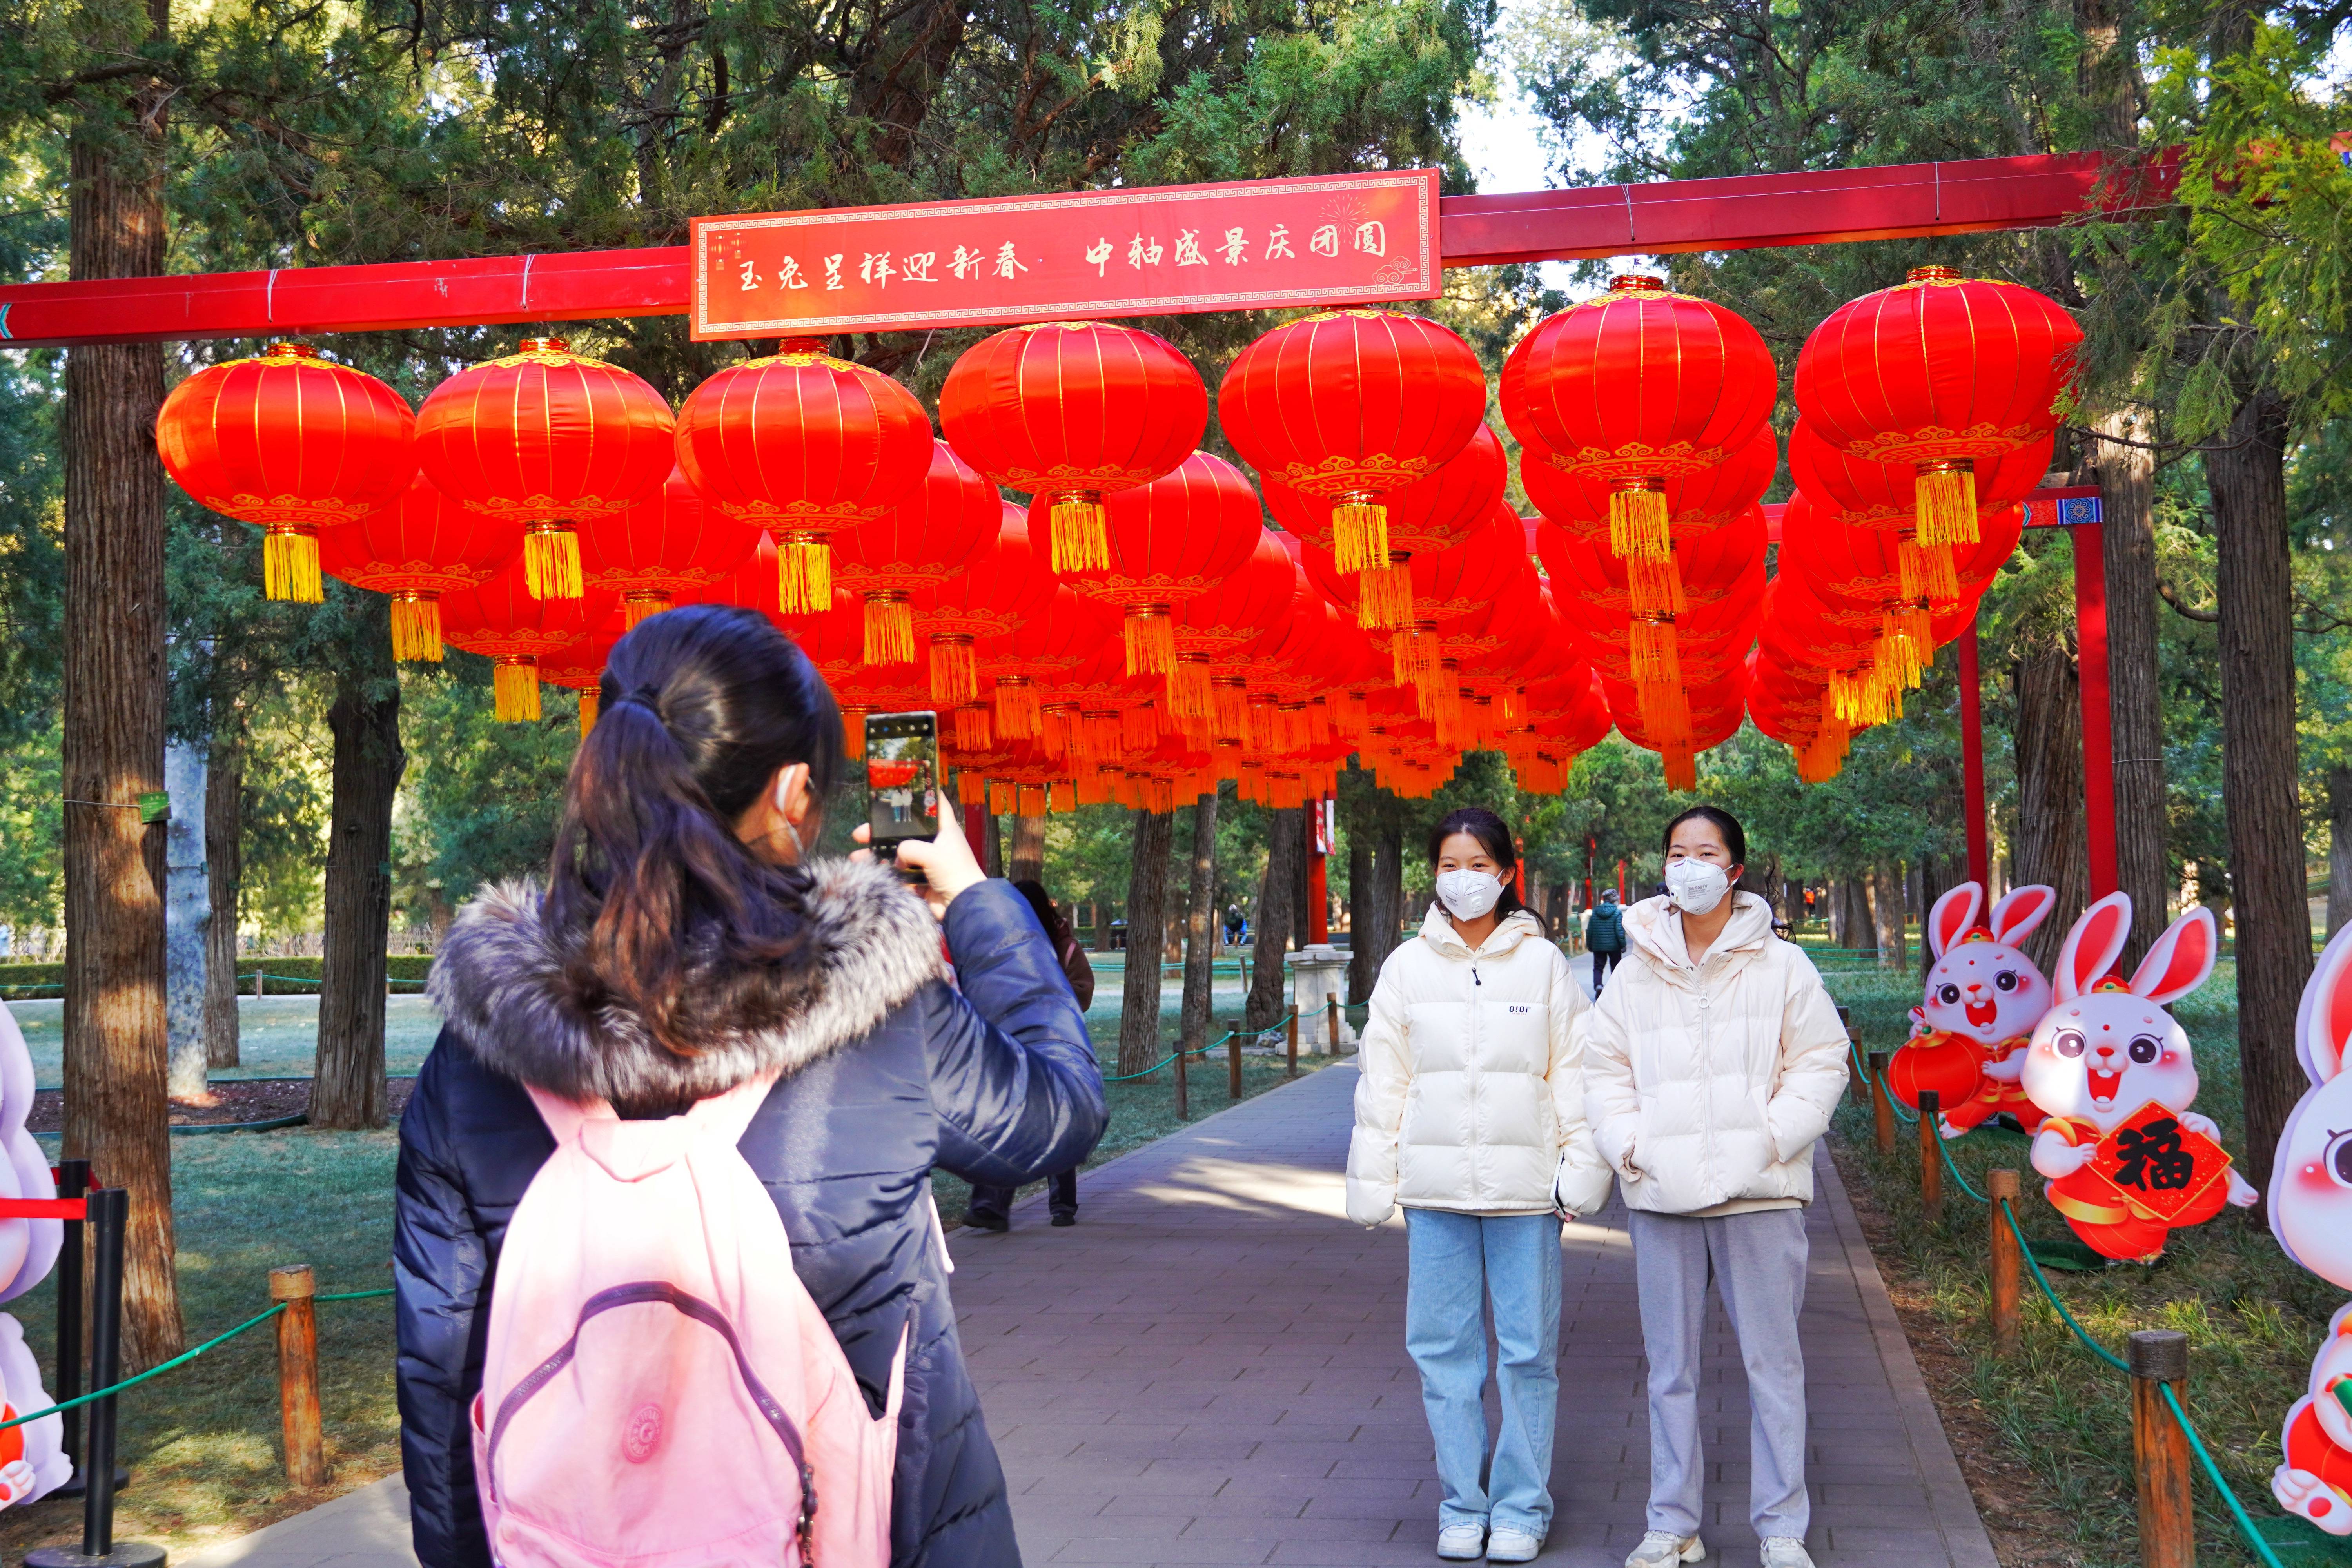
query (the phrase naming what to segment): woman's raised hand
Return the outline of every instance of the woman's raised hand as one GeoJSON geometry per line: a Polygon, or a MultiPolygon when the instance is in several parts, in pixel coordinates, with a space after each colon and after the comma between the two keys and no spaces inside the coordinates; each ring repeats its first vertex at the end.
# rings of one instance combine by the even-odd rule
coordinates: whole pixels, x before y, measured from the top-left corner
{"type": "MultiPolygon", "coordinates": [[[[943,818],[938,837],[931,840],[908,839],[898,841],[895,852],[898,864],[925,877],[924,897],[936,916],[943,917],[945,909],[960,893],[987,879],[977,861],[958,819],[950,816],[943,818]]],[[[861,824],[852,831],[854,840],[863,846],[870,841],[870,826],[861,824]]],[[[869,856],[871,850],[859,850],[856,858],[869,856]]]]}

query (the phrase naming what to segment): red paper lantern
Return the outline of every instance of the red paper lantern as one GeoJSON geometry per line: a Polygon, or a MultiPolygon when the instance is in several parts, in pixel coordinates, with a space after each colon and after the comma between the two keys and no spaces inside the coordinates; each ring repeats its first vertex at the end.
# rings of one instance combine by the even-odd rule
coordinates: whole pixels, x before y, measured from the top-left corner
{"type": "MultiPolygon", "coordinates": [[[[1662,480],[1662,492],[1668,513],[1671,536],[1679,538],[1720,527],[1743,514],[1767,493],[1780,467],[1780,442],[1769,425],[1724,462],[1662,480]]],[[[1547,460],[1543,448],[1523,447],[1518,473],[1529,501],[1545,519],[1573,537],[1607,537],[1611,484],[1563,472],[1547,460]]]]}
{"type": "Polygon", "coordinates": [[[564,339],[524,338],[518,353],[469,367],[442,383],[425,400],[416,417],[417,460],[429,479],[467,509],[521,523],[525,528],[524,581],[532,596],[578,598],[584,592],[574,526],[581,521],[610,517],[656,495],[673,467],[671,410],[653,386],[618,366],[571,352],[564,339]]]}
{"type": "MultiPolygon", "coordinates": [[[[1790,467],[1797,489],[1809,496],[1818,514],[1847,525],[1886,531],[1900,537],[1905,571],[1921,586],[1916,594],[1946,605],[1958,595],[1961,570],[1954,552],[1970,547],[1920,542],[1914,509],[1916,476],[1911,468],[1866,461],[1833,448],[1801,418],[1790,434],[1790,467]]],[[[2048,468],[2053,438],[2045,438],[2006,456],[1980,462],[1972,479],[1979,508],[1988,513],[2011,508],[2039,486],[2048,468]]]]}
{"type": "Polygon", "coordinates": [[[929,419],[914,395],[879,372],[826,354],[814,340],[792,340],[780,353],[724,367],[696,387],[680,412],[676,433],[676,461],[702,497],[729,517],[766,528],[779,549],[779,608],[787,616],[824,611],[833,601],[830,539],[837,532],[881,519],[925,478],[931,466],[934,442],[929,419]]]}
{"type": "Polygon", "coordinates": [[[585,641],[541,658],[536,666],[539,681],[574,689],[577,700],[580,734],[584,739],[597,721],[601,701],[601,682],[613,648],[625,633],[625,628],[609,620],[604,628],[595,632],[585,641]]]}
{"type": "MultiPolygon", "coordinates": [[[[1522,521],[1499,500],[1489,511],[1488,520],[1460,547],[1412,559],[1413,623],[1392,630],[1391,647],[1394,684],[1414,688],[1426,716],[1446,702],[1454,688],[1445,679],[1441,633],[1451,623],[1482,614],[1520,577],[1532,572],[1525,552],[1522,521]]],[[[1307,545],[1302,559],[1309,578],[1337,603],[1353,605],[1361,577],[1351,583],[1339,568],[1335,554],[1307,545]]]]}
{"type": "Polygon", "coordinates": [[[1017,504],[997,500],[998,526],[969,557],[963,573],[911,591],[910,601],[915,628],[929,643],[930,691],[940,706],[950,708],[975,702],[980,695],[977,647],[979,642],[1016,633],[1052,603],[1057,584],[1037,558],[1029,516],[1017,504]]]}
{"type": "Polygon", "coordinates": [[[1185,734],[1199,742],[1210,737],[1231,738],[1238,731],[1233,705],[1220,716],[1212,676],[1269,633],[1290,623],[1301,572],[1277,533],[1263,528],[1249,558],[1210,591],[1176,605],[1170,616],[1175,651],[1169,683],[1171,710],[1185,734]]]}
{"type": "Polygon", "coordinates": [[[944,441],[936,441],[928,475],[881,518],[835,536],[832,543],[835,586],[860,597],[865,607],[864,659],[869,666],[915,662],[915,628],[910,596],[915,591],[947,581],[963,573],[971,555],[997,531],[1007,509],[995,487],[963,461],[944,441]]]}
{"type": "MultiPolygon", "coordinates": [[[[1508,481],[1508,466],[1499,440],[1482,421],[1466,447],[1426,477],[1389,493],[1384,501],[1389,550],[1385,564],[1367,564],[1372,579],[1362,585],[1358,602],[1367,629],[1386,629],[1412,621],[1410,562],[1413,555],[1449,549],[1465,542],[1502,496],[1508,481]]],[[[1334,502],[1267,479],[1264,482],[1267,507],[1286,531],[1338,556],[1339,547],[1334,502]]]]}
{"type": "Polygon", "coordinates": [[[211,365],[185,378],[164,399],[154,427],[158,452],[173,480],[203,507],[264,529],[264,590],[269,599],[315,603],[322,600],[318,531],[362,521],[398,499],[414,474],[415,419],[397,392],[373,376],[322,359],[305,343],[274,342],[258,357],[211,365]]]}
{"type": "Polygon", "coordinates": [[[961,356],[940,389],[940,417],[948,440],[967,461],[997,483],[1031,494],[1045,507],[1052,571],[1057,574],[1108,566],[1103,497],[1154,480],[1178,468],[1197,447],[1206,428],[1207,397],[1198,372],[1175,346],[1149,331],[1083,321],[1018,327],[985,339],[961,356]]]}
{"type": "Polygon", "coordinates": [[[677,604],[701,601],[751,558],[762,536],[759,529],[726,517],[707,506],[681,471],[675,468],[656,496],[611,516],[584,520],[579,530],[583,582],[591,594],[612,594],[620,599],[625,629],[677,604]]]}
{"type": "MultiPolygon", "coordinates": [[[[1123,611],[1127,673],[1173,678],[1176,648],[1171,616],[1175,606],[1209,592],[1249,559],[1264,531],[1257,497],[1245,477],[1229,462],[1198,451],[1160,479],[1105,496],[1108,565],[1064,575],[1079,594],[1123,611]]],[[[1042,499],[1031,508],[1034,528],[1042,499]]]]}
{"type": "Polygon", "coordinates": [[[563,598],[538,597],[530,592],[525,562],[519,562],[479,588],[448,595],[442,604],[444,637],[453,647],[494,659],[494,717],[505,722],[538,721],[541,716],[539,679],[539,663],[576,654],[616,616],[617,599],[606,594],[563,598]]]}
{"type": "Polygon", "coordinates": [[[1798,356],[1793,395],[1809,426],[1832,447],[1866,461],[1909,466],[1916,474],[1918,542],[1928,545],[1975,542],[1979,505],[1974,469],[1979,463],[2030,447],[2054,432],[2082,331],[2057,304],[2032,289],[2001,281],[1964,279],[1948,268],[1912,268],[1905,283],[1864,296],[1834,310],[1809,337],[1798,356]]]}
{"type": "Polygon", "coordinates": [[[1752,443],[1773,406],[1779,381],[1769,352],[1752,326],[1725,306],[1667,291],[1662,279],[1628,274],[1613,280],[1608,292],[1546,320],[1512,354],[1503,377],[1502,410],[1515,435],[1557,470],[1609,484],[1610,547],[1618,557],[1665,558],[1670,517],[1664,482],[1723,463],[1752,443]]]}
{"type": "MultiPolygon", "coordinates": [[[[990,637],[975,646],[979,675],[991,682],[995,731],[1001,740],[1027,741],[1041,737],[1043,691],[1094,658],[1118,629],[1114,614],[1058,583],[1048,604],[1011,632],[990,637]]],[[[1007,507],[1018,524],[1024,550],[1028,550],[1026,516],[1016,507],[1007,507]]]]}
{"type": "Polygon", "coordinates": [[[320,536],[320,563],[326,572],[355,586],[391,595],[391,629],[396,659],[438,663],[444,656],[438,600],[444,595],[481,587],[515,562],[523,548],[523,531],[520,522],[463,510],[419,474],[395,501],[355,523],[335,528],[320,536]]]}
{"type": "Polygon", "coordinates": [[[1347,309],[1311,315],[1268,331],[1243,351],[1224,376],[1219,394],[1220,427],[1235,450],[1264,477],[1306,495],[1332,501],[1332,555],[1346,574],[1389,564],[1393,543],[1389,532],[1388,498],[1456,457],[1483,426],[1487,385],[1476,355],[1456,333],[1423,318],[1367,309],[1347,309]]]}

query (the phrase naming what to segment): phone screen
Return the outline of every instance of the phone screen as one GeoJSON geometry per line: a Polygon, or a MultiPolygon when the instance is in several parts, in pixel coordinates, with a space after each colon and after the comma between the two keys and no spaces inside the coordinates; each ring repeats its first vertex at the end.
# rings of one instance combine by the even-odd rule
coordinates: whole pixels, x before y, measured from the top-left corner
{"type": "Polygon", "coordinates": [[[940,782],[938,773],[937,719],[935,711],[868,714],[865,725],[869,804],[869,841],[877,846],[915,838],[935,838],[940,829],[940,782]]]}

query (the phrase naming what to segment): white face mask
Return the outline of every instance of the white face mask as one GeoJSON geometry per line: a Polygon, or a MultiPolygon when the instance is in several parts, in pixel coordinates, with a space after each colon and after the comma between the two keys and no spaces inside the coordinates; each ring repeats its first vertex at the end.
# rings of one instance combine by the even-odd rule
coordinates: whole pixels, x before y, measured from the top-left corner
{"type": "Polygon", "coordinates": [[[1435,878],[1436,895],[1449,913],[1458,919],[1476,920],[1492,911],[1504,891],[1501,880],[1489,873],[1465,868],[1441,872],[1435,878]]]}
{"type": "Polygon", "coordinates": [[[1665,869],[1664,879],[1675,905],[1685,913],[1703,915],[1713,910],[1730,889],[1727,871],[1713,863],[1694,859],[1671,863],[1665,869]]]}

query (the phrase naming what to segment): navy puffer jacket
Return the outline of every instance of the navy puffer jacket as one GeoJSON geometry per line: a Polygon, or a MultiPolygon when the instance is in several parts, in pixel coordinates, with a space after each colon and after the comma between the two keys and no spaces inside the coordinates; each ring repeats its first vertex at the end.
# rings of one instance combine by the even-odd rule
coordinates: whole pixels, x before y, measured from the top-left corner
{"type": "Polygon", "coordinates": [[[446,1024],[402,1118],[395,1245],[403,1450],[416,1552],[425,1568],[488,1568],[490,1560],[477,1497],[467,1410],[480,1384],[488,1303],[506,1224],[553,1144],[522,1085],[644,1105],[708,1094],[763,1069],[784,1072],[738,1146],[772,1195],[793,1246],[794,1268],[828,1320],[877,1414],[902,1327],[911,1317],[893,1499],[892,1562],[900,1568],[1011,1568],[1020,1562],[1001,1470],[963,1363],[929,1184],[934,1164],[974,1183],[1011,1185],[1076,1165],[1100,1138],[1106,1116],[1099,1068],[1055,953],[1022,896],[1003,880],[975,885],[949,905],[944,928],[955,985],[940,964],[939,925],[887,868],[835,861],[814,868],[822,992],[785,1029],[723,1034],[689,1065],[652,1043],[631,1017],[578,1008],[529,888],[494,889],[461,913],[435,964],[431,992],[446,1024]]]}

